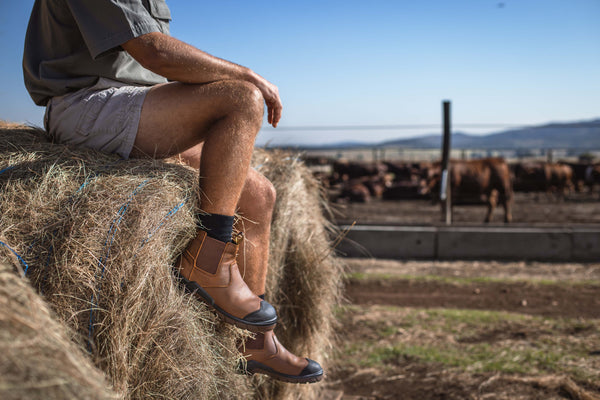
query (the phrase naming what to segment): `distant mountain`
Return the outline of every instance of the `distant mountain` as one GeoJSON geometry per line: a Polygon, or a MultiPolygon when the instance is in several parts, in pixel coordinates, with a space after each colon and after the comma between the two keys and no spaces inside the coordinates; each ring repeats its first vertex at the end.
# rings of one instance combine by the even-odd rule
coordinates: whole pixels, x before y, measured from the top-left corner
{"type": "MultiPolygon", "coordinates": [[[[595,120],[565,123],[552,123],[536,126],[531,126],[508,130],[485,135],[473,135],[462,132],[454,132],[450,141],[453,149],[543,149],[547,148],[560,149],[600,149],[600,118],[595,120]]],[[[351,148],[379,146],[426,149],[441,148],[441,134],[433,134],[418,137],[392,140],[378,143],[344,142],[317,147],[324,148],[351,148]]]]}
{"type": "MultiPolygon", "coordinates": [[[[465,148],[476,149],[529,149],[558,148],[600,149],[600,118],[590,121],[566,123],[553,123],[537,126],[532,126],[509,130],[486,135],[471,135],[460,132],[453,133],[451,141],[453,148],[461,149],[465,148]]],[[[429,135],[410,139],[400,139],[379,143],[383,146],[396,146],[410,148],[439,148],[441,144],[441,135],[429,135]]]]}

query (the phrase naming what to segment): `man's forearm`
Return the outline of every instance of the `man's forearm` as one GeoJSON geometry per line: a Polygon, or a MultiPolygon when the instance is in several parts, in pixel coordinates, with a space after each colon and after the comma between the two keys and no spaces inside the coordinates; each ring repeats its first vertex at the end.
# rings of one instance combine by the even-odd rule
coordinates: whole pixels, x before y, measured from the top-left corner
{"type": "Polygon", "coordinates": [[[204,83],[226,79],[234,79],[243,80],[255,83],[256,79],[256,74],[247,68],[213,56],[205,52],[165,34],[155,32],[138,37],[127,42],[122,46],[130,55],[146,68],[170,80],[188,83],[204,83]]]}
{"type": "Polygon", "coordinates": [[[121,46],[126,51],[144,67],[170,80],[179,82],[200,84],[222,80],[234,79],[246,81],[253,84],[259,89],[263,96],[268,109],[268,122],[276,127],[281,117],[282,106],[277,87],[248,68],[236,64],[216,57],[172,37],[158,32],[153,32],[128,41],[121,46]]]}

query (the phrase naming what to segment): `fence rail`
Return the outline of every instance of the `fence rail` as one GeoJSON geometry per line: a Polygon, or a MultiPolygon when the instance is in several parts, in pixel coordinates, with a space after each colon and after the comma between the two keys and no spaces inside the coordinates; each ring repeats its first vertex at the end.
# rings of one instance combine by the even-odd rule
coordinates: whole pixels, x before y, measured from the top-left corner
{"type": "MultiPolygon", "coordinates": [[[[358,148],[329,148],[325,149],[305,148],[286,148],[289,150],[298,151],[309,156],[324,157],[334,159],[345,159],[355,161],[430,161],[440,160],[440,148],[402,148],[395,146],[366,146],[358,148]]],[[[449,152],[452,159],[475,159],[489,157],[503,157],[509,162],[537,160],[553,162],[561,160],[573,162],[579,161],[582,157],[594,161],[600,159],[600,149],[594,149],[578,147],[571,148],[545,148],[523,149],[480,149],[476,148],[460,149],[453,149],[449,152]]]]}

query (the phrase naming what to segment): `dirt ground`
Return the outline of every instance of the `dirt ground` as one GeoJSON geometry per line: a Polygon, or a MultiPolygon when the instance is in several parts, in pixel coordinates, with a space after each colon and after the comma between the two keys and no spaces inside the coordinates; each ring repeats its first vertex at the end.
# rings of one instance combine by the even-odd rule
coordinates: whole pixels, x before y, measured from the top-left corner
{"type": "MultiPolygon", "coordinates": [[[[568,263],[451,261],[400,261],[369,259],[347,259],[348,273],[345,283],[346,306],[340,317],[339,352],[326,382],[329,398],[346,400],[413,399],[499,399],[569,399],[600,400],[600,263],[568,263]],[[462,354],[486,347],[494,357],[502,358],[511,349],[517,349],[513,366],[510,359],[481,367],[481,359],[464,365],[453,359],[436,359],[427,352],[415,355],[413,349],[426,348],[431,354],[440,349],[460,360],[462,354]],[[436,314],[447,325],[453,325],[452,312],[482,313],[484,319],[471,324],[458,321],[456,330],[436,327],[436,314]],[[541,353],[549,353],[547,360],[532,362],[541,353]],[[383,358],[373,357],[379,353],[384,354],[383,358]],[[525,369],[519,369],[519,359],[525,369]]],[[[600,200],[598,194],[574,193],[563,199],[537,193],[515,193],[512,226],[600,227],[600,200]]],[[[426,200],[374,201],[368,203],[333,204],[337,224],[365,224],[442,226],[440,206],[426,200]]],[[[482,226],[487,206],[482,205],[458,205],[454,207],[453,224],[459,226],[482,226]]],[[[496,209],[492,225],[503,225],[503,209],[496,209]]]]}
{"type": "Polygon", "coordinates": [[[438,307],[509,311],[533,315],[576,318],[600,318],[600,263],[580,264],[552,264],[537,262],[459,262],[425,261],[399,262],[390,260],[362,259],[348,259],[349,271],[369,278],[363,279],[348,279],[345,294],[352,304],[376,304],[412,307],[438,307]],[[436,279],[422,279],[433,276],[436,279]]]}
{"type": "Polygon", "coordinates": [[[381,364],[356,366],[347,354],[340,354],[327,380],[331,398],[347,400],[376,399],[600,399],[600,336],[597,329],[600,323],[600,264],[551,264],[528,262],[483,262],[399,261],[368,259],[348,259],[348,275],[345,294],[350,309],[341,316],[341,323],[352,327],[340,330],[339,347],[347,351],[365,343],[379,344],[403,340],[407,343],[418,342],[420,336],[435,335],[435,329],[421,326],[419,331],[405,325],[411,314],[432,310],[480,310],[499,314],[500,324],[475,326],[459,335],[442,335],[432,343],[449,342],[452,347],[466,344],[538,347],[549,341],[558,343],[565,342],[583,345],[587,353],[583,358],[590,364],[580,368],[593,376],[585,379],[552,367],[529,373],[506,373],[501,370],[472,371],[447,365],[442,362],[425,362],[418,357],[402,354],[381,364]],[[522,315],[524,319],[517,322],[510,322],[514,315],[522,315]],[[572,321],[564,326],[555,321],[572,321]],[[391,340],[385,332],[394,332],[391,340]]]}
{"type": "MultiPolygon", "coordinates": [[[[537,193],[516,193],[514,197],[512,225],[519,226],[562,225],[566,224],[579,225],[600,224],[600,199],[598,194],[580,193],[569,194],[565,199],[559,199],[555,196],[537,193]]],[[[433,226],[441,225],[441,207],[427,200],[412,200],[390,201],[373,200],[367,203],[334,204],[336,222],[347,224],[355,221],[359,224],[418,225],[433,226]]],[[[482,203],[478,205],[456,205],[453,209],[453,223],[460,225],[482,224],[488,207],[482,203]]],[[[494,210],[492,225],[503,225],[504,211],[501,207],[494,210]]]]}

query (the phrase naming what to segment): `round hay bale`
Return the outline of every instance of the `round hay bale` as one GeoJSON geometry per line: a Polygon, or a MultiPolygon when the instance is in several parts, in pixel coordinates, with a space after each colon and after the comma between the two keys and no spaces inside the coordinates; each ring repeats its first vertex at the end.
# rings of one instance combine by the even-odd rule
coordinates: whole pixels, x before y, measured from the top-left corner
{"type": "MultiPolygon", "coordinates": [[[[273,183],[277,192],[277,200],[272,223],[269,268],[267,287],[268,300],[277,308],[280,321],[276,329],[277,336],[284,345],[294,353],[318,360],[326,371],[331,351],[336,321],[333,310],[341,300],[342,285],[341,276],[344,265],[335,255],[332,241],[339,233],[328,217],[331,213],[326,198],[325,190],[297,155],[277,150],[268,151],[257,149],[254,154],[253,165],[273,183]]],[[[319,398],[320,385],[306,385],[299,387],[258,378],[260,384],[257,390],[265,398],[275,398],[296,399],[319,398]]]]}
{"type": "Polygon", "coordinates": [[[80,348],[71,341],[66,328],[56,320],[43,300],[35,292],[25,279],[20,278],[0,248],[0,398],[7,400],[29,399],[34,400],[59,400],[71,398],[83,398],[97,400],[121,398],[109,388],[102,372],[95,367],[80,348]]]}
{"type": "MultiPolygon", "coordinates": [[[[320,386],[280,384],[264,377],[248,378],[233,372],[239,356],[237,345],[248,333],[218,321],[213,313],[182,291],[172,277],[172,263],[194,235],[198,172],[174,162],[143,160],[121,160],[114,156],[49,143],[42,130],[0,123],[0,186],[4,198],[0,205],[0,238],[23,258],[23,274],[69,330],[70,337],[104,373],[116,394],[125,399],[248,398],[290,399],[295,398],[316,398],[320,386]]],[[[286,154],[256,151],[255,164],[275,185],[279,194],[272,229],[270,272],[267,290],[268,299],[276,306],[282,323],[277,328],[278,337],[291,351],[314,358],[326,366],[334,318],[333,309],[339,298],[341,263],[332,253],[330,234],[331,227],[324,215],[322,193],[316,181],[299,160],[286,154]]]]}
{"type": "Polygon", "coordinates": [[[246,333],[217,321],[213,313],[183,292],[173,279],[171,266],[175,258],[195,234],[194,212],[198,174],[180,165],[142,160],[123,161],[113,156],[47,143],[39,130],[12,128],[0,130],[0,187],[2,191],[0,235],[27,263],[24,272],[31,283],[50,305],[60,320],[67,324],[75,334],[72,339],[88,351],[93,363],[103,371],[118,394],[129,399],[170,398],[238,398],[251,393],[246,378],[232,372],[239,356],[235,345],[246,333]]]}

